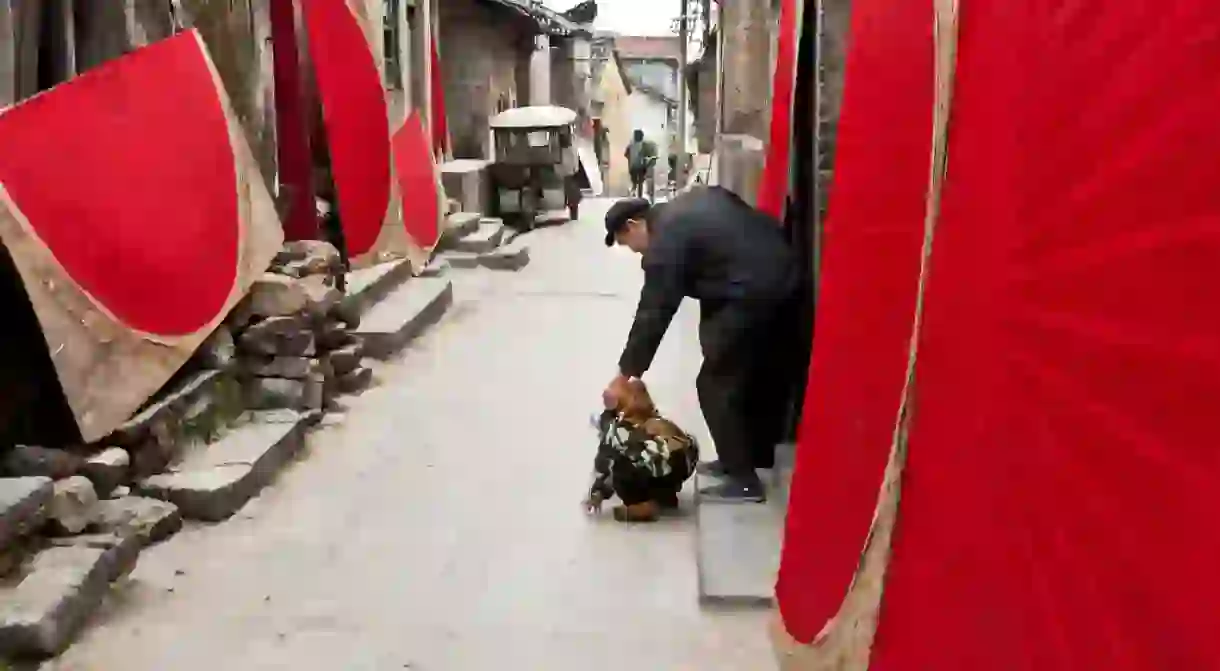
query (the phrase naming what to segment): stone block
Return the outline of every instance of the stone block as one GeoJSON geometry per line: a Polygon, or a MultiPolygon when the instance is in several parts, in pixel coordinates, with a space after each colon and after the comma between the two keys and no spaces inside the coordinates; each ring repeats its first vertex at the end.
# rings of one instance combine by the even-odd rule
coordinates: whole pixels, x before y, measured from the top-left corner
{"type": "Polygon", "coordinates": [[[499,219],[490,219],[479,224],[477,229],[473,232],[456,241],[453,248],[460,252],[467,252],[479,254],[488,253],[496,249],[501,243],[505,233],[505,227],[499,219]]]}
{"type": "Polygon", "coordinates": [[[82,474],[92,482],[95,490],[100,497],[107,497],[119,486],[126,482],[130,473],[131,459],[130,454],[122,448],[112,447],[106,449],[87,459],[81,470],[82,474]]]}
{"type": "Polygon", "coordinates": [[[331,284],[326,283],[329,277],[319,276],[311,276],[300,280],[300,285],[305,293],[306,299],[305,311],[314,318],[324,318],[339,306],[345,295],[331,284]]]}
{"type": "MultiPolygon", "coordinates": [[[[699,596],[702,603],[712,605],[771,607],[774,602],[774,587],[778,570],[787,502],[786,491],[772,488],[766,504],[725,502],[706,497],[699,497],[696,504],[696,547],[699,596]]],[[[765,481],[776,482],[775,477],[767,470],[759,473],[765,481]]]]}
{"type": "Polygon", "coordinates": [[[303,408],[309,410],[316,410],[320,411],[324,408],[326,399],[325,388],[327,377],[319,372],[311,375],[306,381],[305,393],[303,403],[303,408]]]}
{"type": "Polygon", "coordinates": [[[125,447],[141,447],[155,427],[165,427],[177,423],[178,419],[191,408],[202,403],[209,403],[223,395],[222,390],[231,378],[216,370],[207,370],[189,377],[180,385],[170,391],[161,399],[152,403],[113,433],[106,442],[125,447]]]}
{"type": "Polygon", "coordinates": [[[453,302],[452,283],[445,278],[417,278],[405,284],[367,313],[360,328],[356,333],[364,343],[366,356],[381,359],[389,358],[404,348],[408,343],[441,318],[453,302]]]}
{"type": "Polygon", "coordinates": [[[308,377],[318,369],[318,364],[316,360],[308,357],[296,357],[280,356],[267,359],[246,359],[242,364],[243,372],[254,377],[281,378],[301,380],[308,377]]]}
{"type": "Polygon", "coordinates": [[[489,164],[486,160],[465,159],[445,162],[441,165],[442,181],[445,192],[450,198],[458,201],[461,211],[469,213],[486,212],[490,194],[487,168],[489,164]]]}
{"type": "Polygon", "coordinates": [[[413,270],[409,261],[394,261],[375,265],[349,273],[347,296],[342,300],[342,305],[353,314],[363,317],[365,313],[413,276],[413,270]]]}
{"type": "Polygon", "coordinates": [[[201,367],[210,370],[226,370],[231,367],[235,360],[236,354],[236,345],[231,330],[223,324],[215,329],[211,335],[200,345],[195,355],[201,367]]]}
{"type": "Polygon", "coordinates": [[[297,277],[302,277],[340,271],[342,267],[341,258],[337,249],[328,242],[313,240],[287,242],[273,260],[271,267],[297,277]]]}
{"type": "Polygon", "coordinates": [[[488,254],[484,254],[479,257],[480,265],[491,270],[502,270],[517,271],[529,264],[530,258],[528,244],[520,240],[514,241],[488,254]]]}
{"type": "Polygon", "coordinates": [[[0,552],[11,545],[15,540],[32,532],[42,525],[54,492],[53,481],[46,477],[0,478],[0,552]]]}
{"type": "Polygon", "coordinates": [[[47,514],[49,527],[56,533],[72,535],[82,533],[96,518],[98,508],[99,498],[90,480],[83,476],[76,476],[55,482],[53,496],[47,514]]]}
{"type": "Polygon", "coordinates": [[[352,304],[348,303],[344,300],[340,300],[340,302],[331,309],[327,316],[331,319],[341,322],[346,325],[349,329],[354,329],[359,326],[361,318],[360,312],[354,308],[352,304]]]}
{"type": "Polygon", "coordinates": [[[144,546],[159,542],[173,535],[182,528],[183,518],[177,507],[170,502],[149,498],[128,496],[99,502],[95,526],[100,532],[114,534],[120,536],[135,535],[144,546]]]}
{"type": "Polygon", "coordinates": [[[371,384],[373,380],[373,371],[369,368],[361,366],[356,369],[345,374],[336,376],[331,380],[336,394],[357,394],[366,390],[371,384]]]}
{"type": "Polygon", "coordinates": [[[436,257],[431,260],[420,273],[420,277],[431,278],[442,276],[449,268],[449,264],[444,258],[436,257]]]}
{"type": "Polygon", "coordinates": [[[253,410],[294,409],[305,408],[307,399],[308,387],[306,380],[300,379],[270,378],[251,378],[245,385],[247,407],[253,410]]]}
{"type": "Polygon", "coordinates": [[[464,270],[478,268],[481,266],[480,255],[472,252],[458,251],[449,251],[444,253],[443,258],[447,266],[454,269],[464,270]]]}
{"type": "Polygon", "coordinates": [[[41,476],[59,479],[70,477],[78,473],[83,465],[84,460],[81,456],[61,449],[18,445],[10,448],[0,458],[0,475],[8,477],[30,477],[41,476]]]}
{"type": "Polygon", "coordinates": [[[191,455],[172,473],[153,476],[137,483],[134,489],[139,495],[172,502],[188,520],[220,521],[229,517],[270,483],[278,472],[303,446],[306,428],[317,419],[318,413],[258,413],[252,421],[231,431],[222,439],[191,455]]]}
{"type": "Polygon", "coordinates": [[[92,613],[99,607],[109,590],[110,584],[127,573],[134,567],[140,547],[139,541],[133,537],[112,537],[92,542],[50,547],[38,553],[32,561],[28,572],[20,582],[0,593],[0,656],[13,658],[53,656],[67,648],[92,613]]]}
{"type": "Polygon", "coordinates": [[[448,215],[444,221],[440,236],[435,246],[436,250],[445,250],[454,248],[462,239],[477,231],[480,223],[480,215],[476,213],[459,212],[448,215]]]}
{"type": "Polygon", "coordinates": [[[298,317],[272,317],[251,325],[240,337],[238,343],[241,350],[246,353],[275,356],[314,356],[316,352],[315,336],[307,321],[298,317]]]}
{"type": "Polygon", "coordinates": [[[331,351],[324,355],[324,360],[334,375],[339,376],[349,373],[360,366],[363,355],[363,347],[358,344],[351,344],[331,351]]]}
{"type": "Polygon", "coordinates": [[[321,323],[316,331],[317,347],[324,352],[341,348],[350,344],[353,337],[349,328],[345,323],[334,321],[321,323]]]}
{"type": "Polygon", "coordinates": [[[305,288],[300,280],[279,273],[267,272],[252,284],[248,294],[249,300],[249,310],[252,315],[258,317],[281,317],[294,315],[304,310],[308,302],[308,297],[305,288]]]}

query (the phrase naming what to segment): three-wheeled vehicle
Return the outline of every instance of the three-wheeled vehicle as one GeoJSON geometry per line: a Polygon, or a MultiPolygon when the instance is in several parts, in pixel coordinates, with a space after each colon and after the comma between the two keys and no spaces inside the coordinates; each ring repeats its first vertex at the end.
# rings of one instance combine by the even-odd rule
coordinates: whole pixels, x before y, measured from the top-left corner
{"type": "Polygon", "coordinates": [[[574,136],[577,114],[570,109],[553,106],[530,106],[506,110],[489,120],[494,142],[494,159],[489,172],[492,182],[494,215],[502,219],[505,224],[524,230],[532,229],[540,212],[566,208],[572,220],[578,219],[582,194],[578,180],[580,167],[574,136]]]}

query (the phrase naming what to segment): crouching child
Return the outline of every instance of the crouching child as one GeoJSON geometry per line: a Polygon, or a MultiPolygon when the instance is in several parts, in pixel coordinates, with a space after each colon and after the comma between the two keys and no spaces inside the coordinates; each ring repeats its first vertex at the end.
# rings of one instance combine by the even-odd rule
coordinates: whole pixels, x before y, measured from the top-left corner
{"type": "Polygon", "coordinates": [[[632,378],[628,383],[619,406],[605,411],[595,419],[599,440],[598,451],[594,463],[593,482],[585,503],[586,510],[591,513],[599,512],[604,501],[617,496],[622,504],[613,510],[614,519],[621,522],[651,522],[657,520],[662,510],[678,508],[678,493],[693,473],[699,458],[696,439],[659,414],[643,382],[632,378]]]}

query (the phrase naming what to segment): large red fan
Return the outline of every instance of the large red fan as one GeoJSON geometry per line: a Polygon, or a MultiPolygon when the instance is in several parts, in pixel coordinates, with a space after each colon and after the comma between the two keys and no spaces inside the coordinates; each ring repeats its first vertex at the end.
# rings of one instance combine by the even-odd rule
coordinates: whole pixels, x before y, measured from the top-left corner
{"type": "Polygon", "coordinates": [[[339,208],[349,254],[356,257],[372,249],[376,243],[390,206],[391,174],[390,123],[382,80],[374,55],[357,18],[345,0],[304,0],[302,6],[309,37],[311,54],[323,109],[339,208]]]}
{"type": "Polygon", "coordinates": [[[62,389],[85,442],[101,439],[124,421],[171,377],[266,268],[284,239],[273,203],[201,39],[195,32],[185,32],[124,56],[5,111],[0,117],[0,239],[11,257],[39,323],[62,389]]]}

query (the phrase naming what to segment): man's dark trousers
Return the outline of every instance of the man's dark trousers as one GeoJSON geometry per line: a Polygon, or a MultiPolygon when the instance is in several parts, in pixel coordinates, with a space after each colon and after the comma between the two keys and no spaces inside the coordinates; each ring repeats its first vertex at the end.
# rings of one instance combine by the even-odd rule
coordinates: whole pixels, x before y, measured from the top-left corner
{"type": "Polygon", "coordinates": [[[713,439],[720,462],[729,476],[748,481],[756,478],[755,469],[773,467],[775,446],[782,437],[793,377],[791,366],[792,341],[795,329],[792,322],[793,302],[791,298],[782,300],[701,301],[700,341],[704,359],[696,384],[701,408],[713,439]]]}

